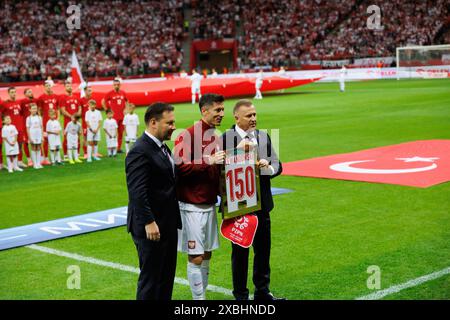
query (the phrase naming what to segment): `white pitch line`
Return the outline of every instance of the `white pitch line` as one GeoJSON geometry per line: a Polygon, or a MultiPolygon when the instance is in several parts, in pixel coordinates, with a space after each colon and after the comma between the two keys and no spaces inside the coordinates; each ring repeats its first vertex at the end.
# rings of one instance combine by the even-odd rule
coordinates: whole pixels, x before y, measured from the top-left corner
{"type": "Polygon", "coordinates": [[[18,238],[25,237],[28,235],[26,234],[21,234],[23,235],[14,236],[0,239],[0,241],[9,240],[18,238]]]}
{"type": "Polygon", "coordinates": [[[377,300],[394,293],[397,293],[405,289],[417,286],[421,284],[441,277],[446,275],[450,273],[450,267],[448,267],[439,271],[413,279],[402,284],[392,286],[386,289],[377,291],[371,294],[357,298],[355,300],[377,300]]]}
{"type": "MultiPolygon", "coordinates": [[[[79,261],[110,268],[123,271],[139,274],[140,272],[139,268],[131,266],[121,264],[98,259],[96,258],[83,256],[75,253],[71,253],[55,249],[37,245],[32,244],[27,246],[27,248],[62,257],[73,259],[79,261]]],[[[212,292],[221,293],[228,296],[233,296],[232,291],[228,289],[221,287],[213,285],[208,285],[207,290],[212,292]]],[[[185,279],[176,277],[175,279],[175,283],[189,286],[189,282],[185,279]]]]}

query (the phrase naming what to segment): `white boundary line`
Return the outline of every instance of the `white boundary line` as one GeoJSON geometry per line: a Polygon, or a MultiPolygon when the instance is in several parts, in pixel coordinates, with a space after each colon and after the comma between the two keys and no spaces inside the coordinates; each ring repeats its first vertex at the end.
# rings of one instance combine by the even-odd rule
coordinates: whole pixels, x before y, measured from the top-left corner
{"type": "MultiPolygon", "coordinates": [[[[106,267],[118,270],[139,274],[139,268],[121,264],[98,259],[96,258],[83,256],[75,253],[71,253],[51,248],[32,244],[25,247],[27,248],[58,256],[92,264],[106,267]]],[[[450,267],[448,267],[439,271],[413,279],[401,284],[392,286],[386,289],[377,291],[371,294],[356,298],[355,300],[377,300],[392,294],[397,293],[405,289],[417,286],[421,284],[441,277],[450,274],[450,267]]],[[[208,285],[208,291],[220,293],[229,296],[233,296],[232,291],[225,288],[213,285],[208,285]]],[[[177,277],[175,279],[175,283],[183,285],[189,286],[189,282],[185,279],[177,277]]]]}
{"type": "Polygon", "coordinates": [[[394,293],[397,293],[405,289],[417,286],[421,284],[441,277],[446,275],[450,273],[450,267],[441,270],[433,273],[416,278],[401,284],[392,286],[386,289],[377,291],[371,294],[364,296],[356,298],[356,300],[377,300],[394,293]]]}
{"type": "MultiPolygon", "coordinates": [[[[71,253],[55,249],[37,245],[32,244],[25,247],[27,248],[58,256],[92,264],[106,267],[118,270],[139,274],[140,272],[139,268],[135,267],[112,262],[101,260],[96,258],[83,256],[75,253],[71,253]]],[[[213,285],[208,285],[207,290],[212,292],[221,293],[228,296],[233,296],[232,291],[228,289],[221,287],[213,285]]],[[[185,279],[177,277],[175,279],[175,283],[183,285],[189,286],[189,282],[185,279]]]]}

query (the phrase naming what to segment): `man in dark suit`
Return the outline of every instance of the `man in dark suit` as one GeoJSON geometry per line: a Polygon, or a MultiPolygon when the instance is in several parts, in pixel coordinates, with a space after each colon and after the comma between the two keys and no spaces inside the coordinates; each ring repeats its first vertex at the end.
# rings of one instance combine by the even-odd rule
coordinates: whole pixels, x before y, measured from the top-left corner
{"type": "MultiPolygon", "coordinates": [[[[236,104],[233,111],[235,120],[235,125],[229,130],[223,134],[222,138],[224,150],[236,148],[257,148],[258,156],[258,160],[257,165],[260,169],[261,210],[255,213],[258,218],[258,227],[253,241],[254,257],[253,280],[255,287],[254,300],[279,300],[280,298],[274,297],[269,288],[270,278],[271,221],[270,220],[270,212],[274,206],[271,190],[271,179],[282,173],[282,166],[275,151],[273,149],[270,137],[267,133],[256,129],[256,110],[253,104],[250,100],[239,100],[236,104]]],[[[233,295],[238,300],[248,300],[249,296],[249,291],[247,287],[248,263],[249,249],[232,243],[232,261],[233,295]]]]}
{"type": "Polygon", "coordinates": [[[176,195],[176,175],[174,163],[169,148],[164,144],[164,140],[169,140],[175,128],[174,107],[164,103],[155,103],[148,108],[145,114],[145,120],[146,128],[144,134],[138,139],[126,158],[126,176],[129,199],[127,222],[127,229],[131,234],[138,252],[140,271],[137,288],[137,300],[171,300],[175,275],[177,254],[177,228],[181,228],[181,222],[178,201],[176,195]]]}

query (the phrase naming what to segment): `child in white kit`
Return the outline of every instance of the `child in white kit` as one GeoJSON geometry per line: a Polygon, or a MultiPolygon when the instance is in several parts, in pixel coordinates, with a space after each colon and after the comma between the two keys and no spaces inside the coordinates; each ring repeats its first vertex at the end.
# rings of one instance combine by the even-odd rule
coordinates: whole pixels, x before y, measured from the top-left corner
{"type": "Polygon", "coordinates": [[[71,122],[68,123],[65,129],[65,133],[67,138],[67,146],[69,159],[69,163],[71,164],[80,163],[83,161],[79,160],[78,149],[78,138],[81,133],[81,126],[78,122],[79,116],[75,114],[71,116],[71,122]]]}
{"type": "Polygon", "coordinates": [[[43,125],[41,116],[38,115],[38,110],[37,105],[34,103],[30,105],[30,116],[27,117],[26,122],[26,127],[29,139],[29,143],[31,144],[31,156],[34,168],[39,169],[43,168],[41,164],[41,146],[43,139],[43,125]]]}
{"type": "Polygon", "coordinates": [[[113,112],[110,108],[106,111],[106,115],[107,119],[104,122],[103,127],[106,134],[106,140],[108,152],[108,156],[111,157],[115,157],[117,153],[118,141],[117,142],[118,126],[117,122],[113,117],[113,112]]]}
{"type": "Polygon", "coordinates": [[[18,136],[18,132],[16,127],[11,124],[11,120],[10,116],[4,116],[4,125],[2,129],[2,137],[5,145],[5,149],[7,164],[8,172],[13,174],[13,171],[23,171],[18,165],[19,144],[17,140],[18,136]]]}
{"type": "Polygon", "coordinates": [[[128,107],[128,112],[125,116],[123,122],[124,127],[125,125],[125,131],[126,135],[125,140],[126,152],[128,155],[128,153],[132,146],[136,141],[137,139],[137,135],[139,124],[139,117],[134,113],[135,105],[133,104],[129,104],[128,107]]]}
{"type": "Polygon", "coordinates": [[[61,139],[60,134],[62,130],[60,123],[57,119],[57,113],[53,110],[49,111],[50,120],[47,121],[46,127],[46,131],[48,135],[48,141],[51,161],[52,165],[59,164],[57,165],[62,165],[61,157],[60,153],[61,145],[61,139]]]}
{"type": "Polygon", "coordinates": [[[101,159],[94,155],[98,155],[98,143],[101,138],[101,130],[100,132],[102,117],[100,111],[96,110],[96,101],[91,99],[88,103],[89,105],[89,109],[85,115],[85,119],[87,126],[87,140],[88,144],[87,151],[88,155],[87,162],[92,162],[92,152],[94,152],[93,160],[99,160],[101,159]]]}

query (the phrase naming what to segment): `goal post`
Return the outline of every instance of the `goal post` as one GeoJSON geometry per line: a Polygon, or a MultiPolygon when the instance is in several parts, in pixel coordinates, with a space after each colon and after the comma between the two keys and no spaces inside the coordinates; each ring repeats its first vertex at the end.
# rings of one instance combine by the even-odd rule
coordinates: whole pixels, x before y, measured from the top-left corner
{"type": "Polygon", "coordinates": [[[419,46],[396,47],[396,61],[397,81],[401,78],[428,78],[447,77],[449,72],[424,72],[418,73],[417,69],[421,67],[446,66],[450,66],[450,44],[443,45],[419,46]]]}

